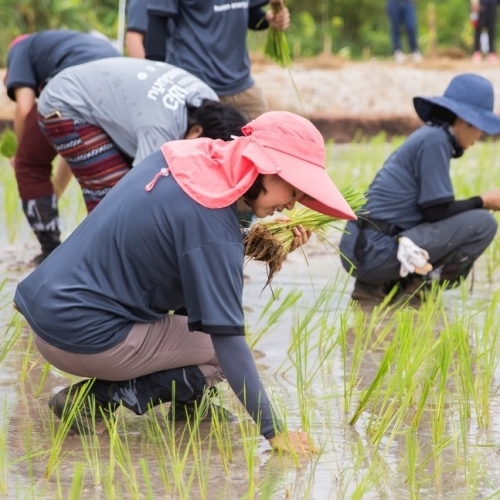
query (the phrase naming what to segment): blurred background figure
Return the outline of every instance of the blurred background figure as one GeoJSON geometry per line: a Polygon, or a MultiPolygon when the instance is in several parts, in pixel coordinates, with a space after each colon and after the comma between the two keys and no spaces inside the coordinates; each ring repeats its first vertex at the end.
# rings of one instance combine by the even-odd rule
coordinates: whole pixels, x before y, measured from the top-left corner
{"type": "Polygon", "coordinates": [[[401,27],[404,27],[408,40],[409,49],[413,62],[421,62],[422,56],[417,43],[417,20],[414,0],[387,0],[386,11],[390,21],[391,31],[391,38],[395,62],[402,63],[407,59],[402,49],[401,38],[401,27]]]}
{"type": "Polygon", "coordinates": [[[46,84],[61,71],[69,67],[100,59],[120,56],[118,52],[106,38],[70,30],[48,30],[17,37],[11,42],[8,54],[5,81],[8,96],[17,103],[14,118],[14,129],[18,145],[15,157],[10,160],[14,168],[24,213],[41,246],[41,253],[32,260],[34,265],[40,264],[60,243],[60,234],[57,210],[57,196],[61,194],[71,178],[71,172],[64,159],[60,158],[56,173],[52,179],[52,162],[58,153],[39,128],[38,119],[37,100],[46,84]]]}
{"type": "Polygon", "coordinates": [[[496,43],[495,45],[498,0],[471,0],[471,21],[475,30],[474,37],[474,51],[471,59],[476,63],[482,61],[483,57],[483,52],[487,53],[486,57],[488,61],[495,62],[499,59],[496,54],[496,43]],[[486,35],[486,42],[484,48],[482,42],[483,35],[486,35]]]}

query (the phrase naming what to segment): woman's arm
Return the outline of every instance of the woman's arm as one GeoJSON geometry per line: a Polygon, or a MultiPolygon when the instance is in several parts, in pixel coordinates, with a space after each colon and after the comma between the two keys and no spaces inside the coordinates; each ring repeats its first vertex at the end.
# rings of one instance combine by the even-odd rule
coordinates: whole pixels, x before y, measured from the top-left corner
{"type": "Polygon", "coordinates": [[[219,363],[230,386],[255,421],[259,423],[261,432],[274,449],[299,453],[308,453],[317,451],[311,442],[307,433],[284,431],[284,425],[273,410],[271,403],[266,393],[255,364],[253,356],[244,336],[234,335],[219,335],[211,334],[212,341],[219,363]]]}

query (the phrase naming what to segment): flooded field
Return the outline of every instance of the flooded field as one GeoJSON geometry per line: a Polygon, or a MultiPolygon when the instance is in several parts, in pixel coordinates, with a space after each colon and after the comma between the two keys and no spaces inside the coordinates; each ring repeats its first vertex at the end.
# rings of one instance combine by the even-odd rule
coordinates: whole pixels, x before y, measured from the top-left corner
{"type": "MultiPolygon", "coordinates": [[[[166,417],[168,404],[140,417],[122,409],[103,436],[80,436],[65,432],[47,406],[48,397],[75,380],[47,365],[32,345],[30,333],[22,317],[14,313],[11,302],[16,283],[30,271],[28,264],[38,249],[20,208],[12,170],[6,161],[0,163],[0,200],[2,207],[0,268],[2,277],[0,295],[0,497],[15,499],[300,499],[500,499],[500,417],[499,370],[500,337],[498,276],[500,272],[499,236],[474,268],[474,275],[462,288],[445,292],[436,289],[425,304],[399,303],[393,306],[362,309],[348,301],[354,281],[341,269],[335,247],[340,235],[333,231],[327,243],[314,239],[301,251],[294,252],[269,287],[263,289],[266,279],[265,266],[255,262],[247,263],[244,297],[248,336],[268,391],[291,429],[308,430],[321,452],[310,459],[274,454],[229,389],[222,384],[221,402],[238,416],[236,423],[202,422],[172,424],[166,417]]],[[[383,137],[364,144],[330,147],[331,174],[339,187],[351,185],[364,189],[396,143],[386,144],[383,137]]],[[[469,197],[500,185],[500,146],[483,142],[452,167],[457,197],[469,197]]],[[[72,184],[60,203],[65,236],[86,214],[76,184],[72,184]]]]}

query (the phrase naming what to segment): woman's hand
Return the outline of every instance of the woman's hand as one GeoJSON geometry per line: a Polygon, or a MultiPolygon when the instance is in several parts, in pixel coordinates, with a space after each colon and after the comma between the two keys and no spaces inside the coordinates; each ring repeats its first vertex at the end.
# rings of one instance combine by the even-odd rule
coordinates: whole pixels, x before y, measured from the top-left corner
{"type": "Polygon", "coordinates": [[[285,30],[289,27],[290,23],[290,13],[287,7],[283,5],[280,11],[276,14],[271,10],[266,11],[266,19],[271,27],[278,30],[285,30]]]}
{"type": "Polygon", "coordinates": [[[274,450],[294,453],[304,455],[308,455],[318,453],[318,451],[307,433],[296,431],[285,431],[268,440],[274,450]]]}
{"type": "Polygon", "coordinates": [[[497,189],[481,195],[483,202],[483,206],[484,208],[496,211],[500,210],[500,189],[497,189]]]}
{"type": "MultiPolygon", "coordinates": [[[[291,229],[294,235],[294,239],[289,252],[291,252],[295,250],[304,244],[308,241],[312,234],[312,230],[305,230],[301,224],[291,229]]],[[[286,223],[292,219],[282,216],[273,218],[274,221],[286,223]]]]}
{"type": "Polygon", "coordinates": [[[294,239],[290,251],[291,252],[295,250],[308,241],[311,236],[312,232],[311,230],[306,230],[300,225],[293,228],[292,231],[294,234],[294,239]]]}

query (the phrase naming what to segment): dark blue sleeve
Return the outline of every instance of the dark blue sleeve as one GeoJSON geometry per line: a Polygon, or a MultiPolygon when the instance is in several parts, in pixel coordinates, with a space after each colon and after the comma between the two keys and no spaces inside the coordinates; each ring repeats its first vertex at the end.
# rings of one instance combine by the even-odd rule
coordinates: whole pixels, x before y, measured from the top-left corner
{"type": "Polygon", "coordinates": [[[23,87],[31,88],[37,93],[40,82],[37,79],[32,62],[29,55],[29,51],[30,43],[23,43],[21,42],[11,50],[8,56],[7,68],[8,70],[7,76],[5,84],[9,98],[15,101],[15,89],[23,87]]]}
{"type": "Polygon", "coordinates": [[[450,175],[450,148],[448,140],[444,137],[434,134],[428,136],[423,143],[418,155],[417,174],[420,179],[420,189],[418,197],[418,205],[423,207],[440,202],[448,202],[454,200],[454,192],[450,175]]]}
{"type": "Polygon", "coordinates": [[[249,346],[244,336],[218,335],[212,334],[211,337],[217,358],[227,380],[230,386],[255,422],[259,423],[261,433],[266,439],[270,439],[283,430],[284,426],[275,413],[262,383],[249,346]]]}
{"type": "Polygon", "coordinates": [[[179,9],[179,0],[148,0],[147,5],[147,9],[149,14],[153,13],[158,15],[162,15],[167,17],[177,14],[179,9]]]}
{"type": "Polygon", "coordinates": [[[129,0],[127,7],[127,31],[131,31],[146,34],[148,20],[147,15],[147,2],[144,0],[129,0]]]}

